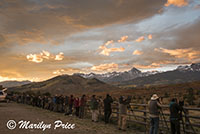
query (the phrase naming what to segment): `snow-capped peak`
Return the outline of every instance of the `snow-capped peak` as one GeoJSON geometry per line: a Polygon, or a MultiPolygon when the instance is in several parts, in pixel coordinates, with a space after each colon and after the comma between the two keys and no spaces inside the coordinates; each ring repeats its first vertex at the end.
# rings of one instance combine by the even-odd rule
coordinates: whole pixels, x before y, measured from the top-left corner
{"type": "Polygon", "coordinates": [[[176,70],[184,72],[189,71],[200,71],[200,63],[195,63],[191,64],[189,67],[189,65],[183,66],[178,66],[176,70]]]}

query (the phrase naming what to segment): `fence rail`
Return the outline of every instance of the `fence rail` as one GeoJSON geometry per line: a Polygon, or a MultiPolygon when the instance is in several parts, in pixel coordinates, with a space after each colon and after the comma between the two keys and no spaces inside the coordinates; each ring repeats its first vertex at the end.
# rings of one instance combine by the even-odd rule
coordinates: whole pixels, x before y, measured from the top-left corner
{"type": "MultiPolygon", "coordinates": [[[[181,131],[185,134],[200,134],[200,108],[183,107],[184,110],[182,118],[180,122],[181,126],[181,131]]],[[[130,122],[134,122],[138,124],[143,125],[145,129],[145,133],[147,133],[149,130],[149,112],[147,108],[147,104],[135,104],[131,103],[127,113],[128,119],[130,122]]],[[[162,111],[160,115],[160,130],[164,133],[169,133],[170,123],[169,117],[170,115],[169,110],[169,106],[167,105],[162,105],[161,110],[162,111]]],[[[113,117],[117,117],[118,115],[118,108],[117,103],[114,103],[112,106],[114,113],[113,117]]]]}

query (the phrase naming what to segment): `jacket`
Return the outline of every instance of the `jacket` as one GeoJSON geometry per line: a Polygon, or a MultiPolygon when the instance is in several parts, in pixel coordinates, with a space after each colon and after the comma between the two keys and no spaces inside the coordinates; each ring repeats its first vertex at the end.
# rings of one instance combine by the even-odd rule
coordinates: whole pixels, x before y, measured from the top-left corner
{"type": "Polygon", "coordinates": [[[179,112],[181,111],[181,107],[175,102],[170,102],[170,106],[169,104],[170,108],[170,120],[176,120],[180,119],[180,115],[179,112]]]}
{"type": "Polygon", "coordinates": [[[151,117],[159,117],[160,111],[159,110],[161,107],[160,103],[156,100],[151,100],[148,105],[149,107],[150,118],[151,117]]]}
{"type": "Polygon", "coordinates": [[[104,111],[111,111],[112,110],[111,107],[111,103],[113,103],[113,99],[110,97],[106,97],[103,102],[104,102],[104,111]]]}
{"type": "Polygon", "coordinates": [[[90,104],[91,102],[91,109],[93,110],[97,110],[98,108],[99,103],[98,102],[96,98],[92,98],[90,104]]]}
{"type": "Polygon", "coordinates": [[[124,100],[120,98],[119,103],[119,114],[127,114],[127,106],[129,105],[130,101],[131,100],[124,100]]]}

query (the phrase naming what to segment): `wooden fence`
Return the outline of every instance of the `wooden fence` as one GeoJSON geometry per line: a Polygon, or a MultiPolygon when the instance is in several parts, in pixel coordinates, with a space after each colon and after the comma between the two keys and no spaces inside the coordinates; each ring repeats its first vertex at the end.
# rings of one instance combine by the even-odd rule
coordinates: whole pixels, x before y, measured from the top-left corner
{"type": "MultiPolygon", "coordinates": [[[[195,108],[183,107],[184,111],[182,113],[182,119],[180,120],[181,128],[181,132],[184,134],[200,134],[200,108],[195,108]]],[[[135,104],[131,103],[130,106],[130,108],[128,108],[127,115],[127,119],[129,123],[135,124],[143,126],[144,129],[143,130],[145,134],[149,132],[150,121],[149,116],[149,112],[147,106],[147,104],[135,104]]],[[[169,110],[169,106],[165,105],[162,105],[162,108],[160,114],[160,120],[159,125],[160,133],[167,134],[171,133],[170,132],[170,122],[169,117],[170,115],[169,110]]],[[[112,113],[113,113],[111,118],[113,119],[118,117],[118,103],[114,103],[112,106],[112,113]]],[[[103,111],[103,108],[101,108],[101,111],[103,111]]]]}

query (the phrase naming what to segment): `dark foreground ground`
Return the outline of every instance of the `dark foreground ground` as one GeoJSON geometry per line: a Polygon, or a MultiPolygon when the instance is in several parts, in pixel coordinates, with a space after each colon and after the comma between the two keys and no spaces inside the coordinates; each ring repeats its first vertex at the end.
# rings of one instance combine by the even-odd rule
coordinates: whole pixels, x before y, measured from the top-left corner
{"type": "Polygon", "coordinates": [[[119,131],[115,125],[106,125],[102,122],[96,123],[91,122],[91,120],[87,119],[80,119],[73,116],[65,116],[61,113],[57,113],[42,109],[26,105],[14,103],[0,103],[0,134],[55,134],[53,133],[60,134],[68,134],[66,133],[73,134],[142,134],[139,132],[134,131],[136,130],[130,130],[130,129],[125,132],[121,131],[119,131]],[[37,124],[42,121],[46,124],[51,124],[51,129],[46,129],[44,132],[40,129],[19,129],[19,125],[17,124],[16,128],[12,130],[8,129],[6,123],[10,120],[14,120],[18,123],[21,120],[29,121],[32,123],[37,124]],[[71,130],[66,129],[58,128],[54,131],[54,122],[57,120],[61,120],[64,124],[68,123],[75,124],[75,129],[71,130]]]}

